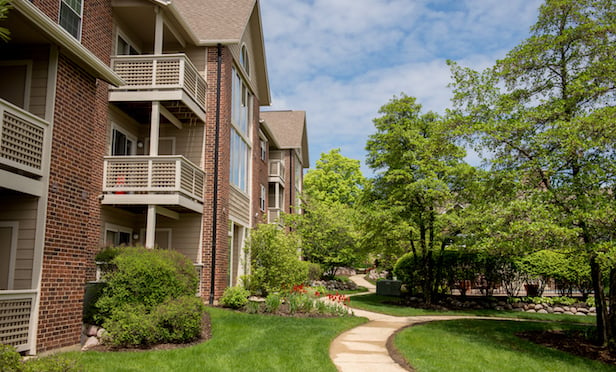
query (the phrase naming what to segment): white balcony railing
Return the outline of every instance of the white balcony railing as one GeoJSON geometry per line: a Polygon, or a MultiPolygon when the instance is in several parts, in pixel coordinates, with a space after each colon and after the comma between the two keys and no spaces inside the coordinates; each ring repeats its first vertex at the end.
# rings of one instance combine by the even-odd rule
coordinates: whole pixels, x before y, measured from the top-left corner
{"type": "Polygon", "coordinates": [[[182,89],[203,109],[205,109],[206,103],[206,91],[207,85],[205,80],[199,73],[190,60],[183,54],[167,54],[159,55],[117,56],[111,59],[111,64],[113,69],[127,84],[117,88],[110,88],[113,90],[161,90],[182,89]]]}
{"type": "Polygon", "coordinates": [[[1,99],[0,100],[0,162],[4,165],[37,177],[42,176],[44,159],[46,155],[44,150],[46,139],[49,133],[49,123],[30,113],[1,99]]]}
{"type": "Polygon", "coordinates": [[[132,193],[139,194],[151,194],[178,193],[203,204],[204,172],[191,162],[179,154],[170,156],[109,156],[104,158],[104,177],[103,192],[119,195],[132,193]]]}
{"type": "Polygon", "coordinates": [[[22,291],[14,290],[8,291],[0,291],[0,344],[12,345],[18,352],[29,350],[32,348],[31,342],[34,325],[34,317],[35,299],[37,294],[37,290],[24,290],[22,291]]]}
{"type": "Polygon", "coordinates": [[[284,177],[285,169],[283,161],[279,160],[270,160],[269,163],[269,177],[278,177],[283,181],[284,181],[284,177]]]}

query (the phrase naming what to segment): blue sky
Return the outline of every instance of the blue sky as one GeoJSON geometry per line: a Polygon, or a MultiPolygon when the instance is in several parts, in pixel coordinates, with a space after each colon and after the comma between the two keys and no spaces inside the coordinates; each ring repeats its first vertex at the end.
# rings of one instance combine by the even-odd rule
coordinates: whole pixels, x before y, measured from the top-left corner
{"type": "MultiPolygon", "coordinates": [[[[372,120],[378,116],[378,110],[394,96],[403,93],[416,97],[425,111],[432,110],[441,113],[450,105],[451,92],[448,86],[451,76],[445,60],[451,59],[466,67],[482,69],[491,65],[529,35],[529,29],[536,19],[541,0],[269,0],[261,0],[262,16],[272,104],[267,110],[306,110],[307,116],[311,168],[322,153],[339,147],[343,155],[364,162],[366,156],[365,145],[369,135],[374,132],[372,120]]],[[[361,169],[368,177],[371,173],[364,164],[361,169]]],[[[476,156],[469,155],[470,163],[476,162],[476,156]]]]}

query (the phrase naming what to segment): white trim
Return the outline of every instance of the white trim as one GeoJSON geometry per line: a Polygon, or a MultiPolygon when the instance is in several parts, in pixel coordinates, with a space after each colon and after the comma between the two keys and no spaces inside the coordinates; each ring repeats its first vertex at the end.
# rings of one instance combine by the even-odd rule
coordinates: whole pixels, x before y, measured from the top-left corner
{"type": "Polygon", "coordinates": [[[14,281],[16,261],[18,239],[19,229],[19,221],[0,221],[0,227],[7,227],[12,228],[11,239],[11,244],[9,250],[9,262],[8,269],[7,286],[7,290],[14,290],[14,281]]]}
{"type": "Polygon", "coordinates": [[[119,55],[118,52],[118,39],[121,38],[127,43],[129,47],[134,49],[138,54],[142,54],[142,49],[138,48],[136,43],[134,43],[133,39],[130,37],[128,35],[120,26],[116,26],[116,30],[114,42],[114,55],[119,55]]]}
{"type": "Polygon", "coordinates": [[[22,59],[20,60],[6,60],[0,61],[0,66],[26,66],[26,73],[24,85],[23,109],[29,112],[31,91],[32,77],[32,71],[33,61],[28,59],[22,59]]]}
{"type": "Polygon", "coordinates": [[[111,126],[111,133],[109,145],[109,149],[108,154],[112,155],[114,146],[114,130],[119,132],[126,136],[126,138],[132,141],[133,145],[131,149],[131,153],[125,156],[131,156],[136,155],[138,137],[132,133],[125,127],[112,121],[111,126]]]}

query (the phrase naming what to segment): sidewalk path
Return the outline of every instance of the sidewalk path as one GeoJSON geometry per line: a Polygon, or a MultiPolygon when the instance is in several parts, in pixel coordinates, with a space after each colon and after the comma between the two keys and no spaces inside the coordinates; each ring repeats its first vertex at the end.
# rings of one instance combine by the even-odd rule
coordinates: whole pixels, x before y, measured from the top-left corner
{"type": "MultiPolygon", "coordinates": [[[[353,309],[354,315],[368,318],[369,322],[341,334],[330,344],[330,357],[340,372],[370,372],[374,371],[385,372],[392,372],[407,371],[407,369],[398,364],[391,358],[386,345],[389,338],[395,332],[404,327],[416,324],[442,320],[449,320],[470,318],[481,319],[481,317],[465,316],[422,316],[400,317],[381,314],[357,309],[353,309]]],[[[375,293],[375,286],[364,280],[362,275],[349,277],[359,285],[367,288],[371,293],[375,293]]]]}

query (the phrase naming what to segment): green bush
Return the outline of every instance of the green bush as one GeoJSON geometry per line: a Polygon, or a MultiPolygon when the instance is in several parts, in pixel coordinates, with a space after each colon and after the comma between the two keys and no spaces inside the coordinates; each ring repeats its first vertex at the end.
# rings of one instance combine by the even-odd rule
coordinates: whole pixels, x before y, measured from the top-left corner
{"type": "Polygon", "coordinates": [[[105,248],[104,248],[96,254],[95,259],[96,262],[104,262],[109,263],[116,257],[121,253],[124,248],[125,247],[107,247],[105,248]]]}
{"type": "Polygon", "coordinates": [[[15,349],[15,348],[9,345],[0,344],[0,370],[3,372],[18,372],[23,370],[22,367],[21,357],[19,353],[15,349]]]}
{"type": "Polygon", "coordinates": [[[64,372],[81,371],[79,364],[76,360],[70,359],[60,355],[53,355],[48,357],[42,358],[31,359],[24,363],[24,367],[23,372],[39,372],[43,371],[48,372],[64,372]]]}
{"type": "Polygon", "coordinates": [[[252,273],[249,280],[251,290],[264,295],[274,292],[280,292],[294,284],[307,282],[308,276],[308,263],[299,260],[298,250],[299,244],[295,235],[279,229],[275,224],[260,224],[257,228],[253,229],[247,244],[247,249],[250,253],[252,273]]]}
{"type": "Polygon", "coordinates": [[[199,338],[201,333],[202,325],[202,318],[205,311],[205,307],[199,298],[194,296],[184,296],[176,299],[170,300],[157,306],[151,313],[154,319],[158,333],[159,342],[168,343],[185,343],[199,338]]]}
{"type": "Polygon", "coordinates": [[[234,309],[238,309],[243,307],[248,303],[249,291],[239,286],[235,286],[226,288],[222,296],[219,301],[222,306],[234,309]]]}
{"type": "Polygon", "coordinates": [[[104,322],[103,325],[107,332],[104,338],[104,342],[113,346],[118,347],[137,346],[144,347],[159,342],[159,332],[154,317],[150,316],[145,306],[138,304],[125,304],[125,305],[114,309],[109,319],[104,322]]]}
{"type": "Polygon", "coordinates": [[[93,317],[98,320],[107,319],[115,309],[122,308],[126,305],[144,305],[147,313],[154,307],[172,298],[188,295],[194,295],[198,287],[198,276],[191,261],[179,252],[164,250],[151,250],[143,248],[126,247],[111,261],[117,268],[107,276],[107,284],[102,295],[96,304],[99,313],[93,317]]]}
{"type": "Polygon", "coordinates": [[[310,262],[308,264],[308,280],[312,281],[316,281],[321,279],[324,273],[321,267],[318,263],[314,263],[310,262]]]}

